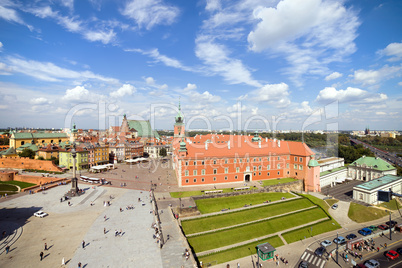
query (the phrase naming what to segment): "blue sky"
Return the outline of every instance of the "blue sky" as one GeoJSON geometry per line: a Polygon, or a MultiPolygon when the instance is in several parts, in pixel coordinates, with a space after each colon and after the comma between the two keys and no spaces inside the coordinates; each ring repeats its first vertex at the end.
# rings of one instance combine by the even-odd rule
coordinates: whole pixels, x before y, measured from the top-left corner
{"type": "Polygon", "coordinates": [[[402,1],[372,0],[351,1],[299,0],[267,1],[249,0],[236,1],[230,0],[175,1],[167,0],[79,0],[18,1],[0,0],[0,127],[68,127],[75,121],[78,128],[103,128],[120,123],[123,113],[132,119],[149,119],[156,129],[172,129],[180,97],[187,129],[299,130],[304,129],[364,129],[367,125],[371,129],[402,130],[402,64],[402,1]]]}

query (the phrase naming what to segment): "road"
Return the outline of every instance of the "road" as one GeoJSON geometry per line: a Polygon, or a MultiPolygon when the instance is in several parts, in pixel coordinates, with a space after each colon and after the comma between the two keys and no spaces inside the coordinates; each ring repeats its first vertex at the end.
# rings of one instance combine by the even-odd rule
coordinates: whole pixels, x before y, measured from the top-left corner
{"type": "Polygon", "coordinates": [[[370,149],[376,156],[381,158],[386,161],[395,165],[401,166],[402,168],[402,160],[399,158],[387,152],[370,145],[359,140],[350,138],[350,141],[353,143],[357,144],[361,144],[366,148],[370,149]]]}

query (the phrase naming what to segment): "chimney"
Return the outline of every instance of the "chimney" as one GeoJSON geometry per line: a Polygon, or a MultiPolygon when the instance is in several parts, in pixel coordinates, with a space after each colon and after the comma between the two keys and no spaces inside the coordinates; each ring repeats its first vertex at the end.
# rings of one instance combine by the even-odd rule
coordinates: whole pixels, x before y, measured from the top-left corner
{"type": "Polygon", "coordinates": [[[230,151],[230,141],[228,141],[228,148],[230,151]]]}

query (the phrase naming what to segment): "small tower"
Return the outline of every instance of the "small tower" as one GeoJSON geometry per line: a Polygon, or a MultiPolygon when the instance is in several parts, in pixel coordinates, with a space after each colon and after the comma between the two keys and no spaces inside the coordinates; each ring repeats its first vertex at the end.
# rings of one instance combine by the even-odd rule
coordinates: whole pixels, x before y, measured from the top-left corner
{"type": "Polygon", "coordinates": [[[72,144],[76,141],[78,134],[78,132],[76,128],[76,124],[74,122],[73,127],[71,130],[70,139],[70,143],[72,144]]]}
{"type": "Polygon", "coordinates": [[[174,131],[174,138],[184,138],[185,136],[185,132],[184,117],[181,111],[180,100],[179,103],[179,110],[175,118],[174,131]]]}
{"type": "Polygon", "coordinates": [[[188,156],[187,155],[187,151],[186,144],[183,137],[182,136],[182,141],[180,143],[180,147],[178,151],[178,154],[180,158],[188,156]]]}

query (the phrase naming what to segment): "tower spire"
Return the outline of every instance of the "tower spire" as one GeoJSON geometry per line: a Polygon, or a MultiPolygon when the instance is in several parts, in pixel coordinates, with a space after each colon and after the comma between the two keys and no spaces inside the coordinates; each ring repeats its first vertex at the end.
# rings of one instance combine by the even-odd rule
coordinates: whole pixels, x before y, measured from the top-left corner
{"type": "Polygon", "coordinates": [[[180,100],[181,97],[179,95],[179,111],[181,111],[181,107],[180,100]]]}

